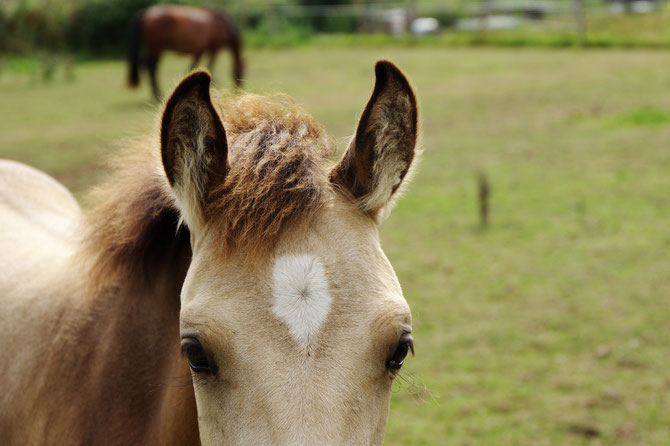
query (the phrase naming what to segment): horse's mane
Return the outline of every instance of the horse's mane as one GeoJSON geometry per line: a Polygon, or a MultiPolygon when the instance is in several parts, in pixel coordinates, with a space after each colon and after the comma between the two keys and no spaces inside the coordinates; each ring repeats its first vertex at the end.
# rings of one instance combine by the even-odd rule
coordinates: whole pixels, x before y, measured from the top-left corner
{"type": "MultiPolygon", "coordinates": [[[[325,164],[334,152],[334,145],[317,122],[286,96],[267,97],[247,94],[223,96],[216,100],[227,136],[230,168],[223,183],[210,192],[210,199],[205,210],[206,220],[215,233],[224,254],[243,249],[245,256],[257,257],[269,253],[281,232],[288,226],[306,217],[322,203],[329,183],[325,164]]],[[[135,140],[110,161],[112,175],[89,195],[90,207],[84,220],[82,258],[87,262],[95,286],[108,286],[137,276],[138,272],[148,271],[147,262],[160,257],[160,251],[177,239],[188,240],[188,228],[179,229],[180,216],[160,160],[160,149],[157,136],[135,140]]]]}

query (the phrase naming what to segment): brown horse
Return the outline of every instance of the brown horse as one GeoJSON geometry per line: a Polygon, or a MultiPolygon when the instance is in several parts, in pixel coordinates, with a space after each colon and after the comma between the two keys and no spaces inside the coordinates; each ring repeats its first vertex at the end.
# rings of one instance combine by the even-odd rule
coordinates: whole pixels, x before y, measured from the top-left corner
{"type": "Polygon", "coordinates": [[[209,53],[209,70],[212,71],[217,53],[221,48],[230,48],[233,56],[233,77],[237,86],[241,86],[243,74],[243,63],[241,53],[241,34],[230,18],[214,9],[174,5],[155,5],[137,14],[132,25],[129,55],[129,86],[135,87],[139,84],[140,44],[143,39],[147,47],[147,66],[154,96],[158,99],[160,95],[156,77],[157,66],[163,50],[173,50],[181,53],[194,55],[191,70],[196,67],[203,53],[209,53]]]}
{"type": "Polygon", "coordinates": [[[285,96],[270,98],[247,94],[210,101],[210,75],[197,71],[183,80],[165,105],[159,134],[141,139],[115,162],[116,173],[94,193],[90,209],[83,212],[69,193],[51,177],[16,162],[0,161],[0,437],[2,445],[267,445],[382,445],[393,382],[409,351],[413,351],[410,310],[379,241],[380,216],[390,207],[413,162],[417,132],[416,99],[405,77],[391,62],[382,61],[376,65],[376,85],[347,152],[339,163],[330,168],[334,145],[320,125],[285,96]]]}

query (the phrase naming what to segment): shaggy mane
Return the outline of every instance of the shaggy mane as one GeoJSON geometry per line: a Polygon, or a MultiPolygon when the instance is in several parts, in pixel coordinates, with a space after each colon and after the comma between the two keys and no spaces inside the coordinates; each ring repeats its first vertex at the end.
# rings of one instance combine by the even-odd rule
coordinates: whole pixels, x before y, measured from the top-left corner
{"type": "MultiPolygon", "coordinates": [[[[211,190],[205,212],[206,223],[218,236],[223,255],[241,251],[246,259],[262,257],[268,254],[285,228],[309,217],[325,199],[324,191],[330,190],[326,164],[334,152],[334,144],[315,120],[285,95],[267,97],[251,94],[222,96],[215,100],[227,137],[229,170],[223,182],[211,190]]],[[[96,286],[109,286],[147,272],[149,261],[156,258],[172,242],[188,242],[188,231],[180,228],[181,217],[161,162],[157,130],[154,136],[136,140],[128,144],[126,149],[110,161],[112,172],[108,180],[94,189],[88,198],[90,205],[84,220],[82,256],[88,264],[96,286]]]]}

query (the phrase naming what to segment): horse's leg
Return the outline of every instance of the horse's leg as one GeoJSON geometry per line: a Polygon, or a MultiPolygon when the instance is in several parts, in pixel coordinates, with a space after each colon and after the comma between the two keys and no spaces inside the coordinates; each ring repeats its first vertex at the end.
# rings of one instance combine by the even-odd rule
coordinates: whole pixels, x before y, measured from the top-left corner
{"type": "Polygon", "coordinates": [[[148,69],[150,76],[151,83],[152,89],[153,94],[156,100],[160,100],[160,91],[158,85],[156,73],[159,59],[161,52],[160,50],[151,49],[148,60],[148,69]]]}
{"type": "Polygon", "coordinates": [[[197,66],[200,59],[202,55],[202,53],[196,53],[193,60],[190,70],[193,71],[197,66]]]}
{"type": "Polygon", "coordinates": [[[240,88],[242,87],[242,83],[243,73],[244,67],[241,52],[241,47],[238,41],[234,41],[231,45],[230,49],[231,49],[233,60],[233,78],[237,87],[240,88]]]}
{"type": "Polygon", "coordinates": [[[208,69],[213,78],[213,69],[215,64],[217,52],[217,50],[211,50],[209,53],[209,58],[208,69]]]}

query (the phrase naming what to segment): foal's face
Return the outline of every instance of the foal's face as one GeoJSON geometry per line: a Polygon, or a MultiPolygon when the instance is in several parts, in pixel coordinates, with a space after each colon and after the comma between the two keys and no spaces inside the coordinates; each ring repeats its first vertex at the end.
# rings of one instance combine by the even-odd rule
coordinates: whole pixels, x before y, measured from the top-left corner
{"type": "Polygon", "coordinates": [[[192,369],[202,444],[324,445],[381,444],[384,437],[393,380],[413,346],[410,311],[393,270],[379,244],[377,216],[388,203],[408,171],[413,158],[416,135],[416,108],[414,96],[404,76],[389,62],[377,64],[377,85],[359,124],[355,139],[341,162],[330,171],[320,206],[296,223],[282,230],[268,254],[250,263],[244,251],[222,251],[219,227],[207,219],[205,194],[214,181],[222,181],[229,171],[225,131],[208,98],[209,77],[200,72],[185,78],[166,105],[161,136],[164,166],[178,205],[192,234],[193,259],[182,289],[181,329],[182,349],[192,369]]]}
{"type": "Polygon", "coordinates": [[[379,247],[376,224],[346,203],[335,203],[331,208],[323,211],[309,227],[285,235],[268,261],[247,273],[242,272],[239,262],[221,261],[219,249],[209,243],[206,235],[197,247],[182,293],[181,334],[188,357],[194,367],[193,377],[203,442],[210,444],[279,444],[283,445],[352,444],[382,444],[393,379],[411,345],[411,316],[392,267],[379,247]]]}

